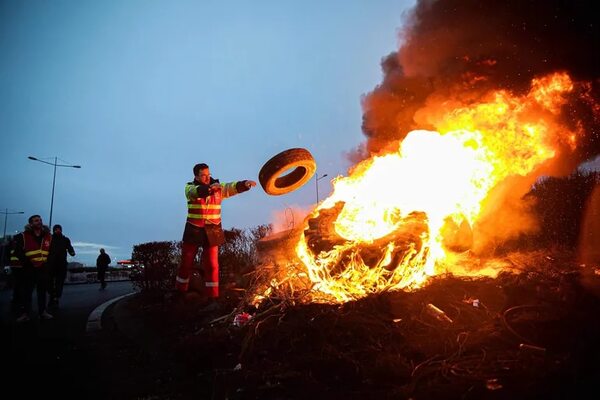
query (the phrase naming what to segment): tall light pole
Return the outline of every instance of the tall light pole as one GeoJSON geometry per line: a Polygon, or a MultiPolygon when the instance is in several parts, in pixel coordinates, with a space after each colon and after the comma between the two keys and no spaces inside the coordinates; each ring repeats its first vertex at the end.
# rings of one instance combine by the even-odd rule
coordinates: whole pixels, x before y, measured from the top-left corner
{"type": "Polygon", "coordinates": [[[50,165],[54,167],[52,190],[51,205],[50,209],[49,226],[51,229],[52,225],[52,221],[53,205],[55,186],[56,172],[56,168],[59,167],[78,168],[78,169],[82,167],[78,165],[57,164],[57,157],[54,157],[54,162],[52,163],[42,160],[32,156],[29,156],[28,159],[41,162],[50,165]]]}
{"type": "Polygon", "coordinates": [[[5,263],[5,248],[6,248],[8,244],[4,243],[6,238],[7,220],[8,215],[11,214],[24,214],[24,212],[22,211],[10,211],[9,213],[8,209],[3,210],[5,211],[0,211],[0,213],[1,213],[5,215],[4,222],[4,228],[2,240],[3,240],[2,247],[2,252],[1,256],[0,261],[1,266],[4,267],[5,263]]]}
{"type": "Polygon", "coordinates": [[[328,176],[327,174],[323,174],[322,176],[318,177],[318,174],[316,175],[315,176],[316,191],[317,205],[319,202],[319,194],[318,185],[318,181],[328,176]]]}
{"type": "Polygon", "coordinates": [[[9,212],[8,209],[3,210],[5,211],[0,211],[0,213],[5,214],[4,223],[3,240],[6,236],[7,220],[8,215],[13,214],[24,214],[24,212],[22,211],[9,212]]]}

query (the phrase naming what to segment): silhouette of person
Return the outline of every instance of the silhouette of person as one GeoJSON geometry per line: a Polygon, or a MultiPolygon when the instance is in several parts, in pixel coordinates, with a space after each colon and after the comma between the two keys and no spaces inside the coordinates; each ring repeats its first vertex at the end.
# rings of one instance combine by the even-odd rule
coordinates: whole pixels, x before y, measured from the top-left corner
{"type": "Polygon", "coordinates": [[[58,307],[59,300],[62,295],[64,283],[67,271],[67,253],[72,256],[75,256],[75,252],[72,246],[70,239],[62,234],[62,226],[58,224],[53,226],[53,232],[48,261],[50,275],[49,294],[50,294],[49,307],[58,307]]]}
{"type": "Polygon", "coordinates": [[[12,283],[13,292],[12,299],[11,303],[14,310],[18,311],[20,316],[24,311],[23,306],[21,303],[23,299],[24,277],[23,272],[23,267],[20,261],[15,252],[16,242],[14,237],[12,237],[10,243],[9,247],[10,251],[10,264],[12,283]]]}
{"type": "Polygon", "coordinates": [[[97,258],[96,262],[98,277],[101,285],[100,289],[103,290],[105,289],[107,285],[105,280],[105,276],[108,266],[111,262],[109,255],[105,251],[105,249],[101,248],[99,256],[97,258]]]}

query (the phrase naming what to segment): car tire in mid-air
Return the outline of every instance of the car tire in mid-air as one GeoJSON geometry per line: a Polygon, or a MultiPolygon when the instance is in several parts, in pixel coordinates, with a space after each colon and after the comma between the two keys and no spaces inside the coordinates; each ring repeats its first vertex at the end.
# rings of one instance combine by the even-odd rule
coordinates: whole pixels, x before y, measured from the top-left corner
{"type": "Polygon", "coordinates": [[[284,151],[274,156],[264,164],[259,173],[259,181],[263,189],[267,194],[276,196],[289,193],[304,185],[316,172],[316,164],[314,159],[310,152],[303,148],[293,148],[284,151]]]}

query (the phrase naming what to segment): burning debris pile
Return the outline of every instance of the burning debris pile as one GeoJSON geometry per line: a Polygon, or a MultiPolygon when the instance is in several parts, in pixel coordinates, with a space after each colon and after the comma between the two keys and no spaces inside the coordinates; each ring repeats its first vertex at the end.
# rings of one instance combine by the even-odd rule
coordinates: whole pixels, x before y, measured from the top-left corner
{"type": "MultiPolygon", "coordinates": [[[[540,252],[511,254],[507,259],[521,274],[501,272],[497,277],[461,278],[442,275],[431,278],[427,286],[413,291],[390,291],[339,304],[308,302],[296,304],[288,294],[286,302],[277,291],[243,318],[213,321],[210,329],[195,330],[180,343],[190,370],[213,374],[213,398],[245,399],[368,398],[386,399],[423,398],[431,399],[524,398],[577,398],[595,387],[600,371],[597,361],[600,354],[597,338],[600,333],[600,297],[582,284],[584,269],[563,258],[565,253],[540,252]]],[[[600,268],[591,277],[600,288],[600,268]]]]}

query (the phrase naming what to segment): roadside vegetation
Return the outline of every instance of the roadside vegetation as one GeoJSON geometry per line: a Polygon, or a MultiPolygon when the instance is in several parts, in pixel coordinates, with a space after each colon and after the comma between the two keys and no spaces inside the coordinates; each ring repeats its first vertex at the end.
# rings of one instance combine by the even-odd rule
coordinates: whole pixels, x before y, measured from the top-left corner
{"type": "MultiPolygon", "coordinates": [[[[181,242],[175,241],[163,241],[138,244],[133,247],[132,260],[138,264],[131,276],[134,286],[150,299],[161,298],[173,290],[176,275],[181,256],[181,242]]],[[[267,225],[260,225],[250,229],[241,229],[233,228],[225,231],[226,243],[219,247],[220,283],[224,288],[244,288],[249,286],[251,274],[258,263],[257,242],[271,231],[271,227],[267,225]]],[[[200,250],[195,261],[194,272],[192,277],[191,288],[199,291],[203,288],[202,273],[200,262],[201,250],[200,250]]]]}

